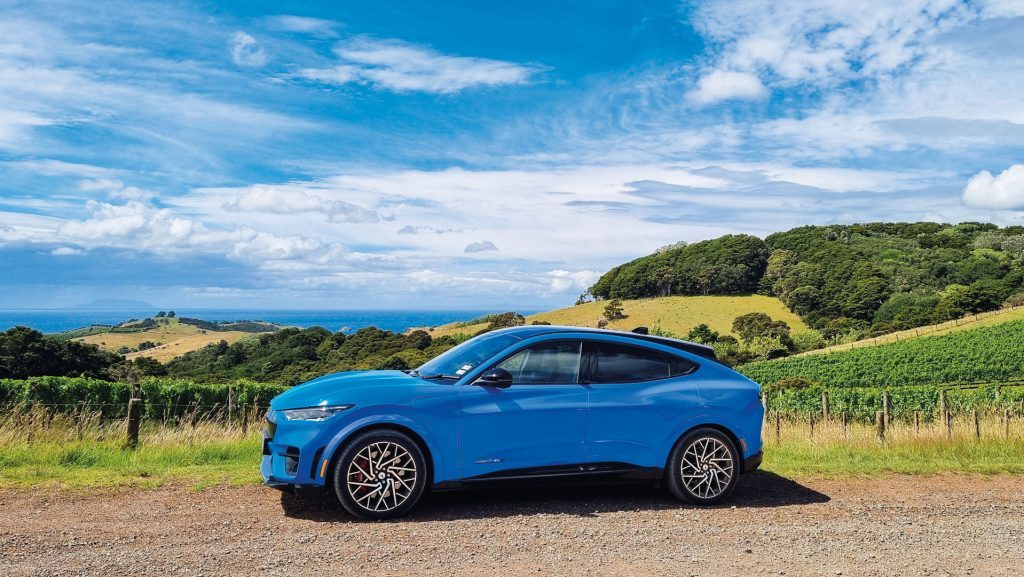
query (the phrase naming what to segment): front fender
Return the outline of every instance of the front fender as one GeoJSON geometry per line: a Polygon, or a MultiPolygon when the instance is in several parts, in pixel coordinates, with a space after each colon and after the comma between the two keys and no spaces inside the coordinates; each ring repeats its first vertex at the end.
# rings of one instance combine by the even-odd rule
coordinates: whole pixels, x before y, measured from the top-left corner
{"type": "MultiPolygon", "coordinates": [[[[449,477],[447,461],[441,446],[441,440],[436,438],[431,432],[424,428],[410,415],[404,413],[398,406],[389,408],[394,411],[382,414],[371,414],[357,418],[347,424],[336,433],[325,447],[321,460],[321,471],[323,459],[327,459],[329,464],[332,464],[339,448],[354,434],[369,427],[387,425],[393,425],[408,429],[416,433],[426,445],[426,449],[429,453],[428,457],[432,463],[433,482],[449,477]]],[[[318,475],[316,481],[319,485],[325,484],[326,474],[322,476],[318,475]]]]}

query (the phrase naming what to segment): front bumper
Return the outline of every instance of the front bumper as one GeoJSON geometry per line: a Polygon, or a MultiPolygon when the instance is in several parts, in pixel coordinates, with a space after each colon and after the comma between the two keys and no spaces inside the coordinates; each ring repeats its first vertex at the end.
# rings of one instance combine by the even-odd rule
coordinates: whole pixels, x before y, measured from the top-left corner
{"type": "Polygon", "coordinates": [[[307,489],[322,489],[325,481],[326,467],[321,467],[322,455],[326,445],[330,439],[331,431],[317,423],[294,422],[282,423],[278,422],[275,414],[272,410],[268,415],[268,421],[263,430],[263,453],[260,466],[261,475],[266,486],[290,492],[307,489]]]}

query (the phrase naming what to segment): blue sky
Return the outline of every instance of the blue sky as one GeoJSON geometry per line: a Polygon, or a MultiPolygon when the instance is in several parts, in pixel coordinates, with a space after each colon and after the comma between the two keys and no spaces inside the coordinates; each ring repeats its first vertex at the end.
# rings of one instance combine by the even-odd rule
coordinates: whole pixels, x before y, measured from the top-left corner
{"type": "Polygon", "coordinates": [[[1017,0],[835,3],[818,0],[671,2],[251,2],[155,3],[17,2],[0,2],[0,308],[60,307],[99,298],[133,298],[168,307],[399,308],[529,308],[566,305],[609,267],[669,244],[740,232],[761,235],[801,225],[884,220],[984,221],[1024,225],[1024,68],[1018,40],[1024,33],[1024,2],[1017,0]]]}

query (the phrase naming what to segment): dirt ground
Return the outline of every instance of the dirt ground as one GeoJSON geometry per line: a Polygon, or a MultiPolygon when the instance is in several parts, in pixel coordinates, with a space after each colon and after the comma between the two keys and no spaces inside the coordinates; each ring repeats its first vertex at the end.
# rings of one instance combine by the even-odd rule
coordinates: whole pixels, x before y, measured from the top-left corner
{"type": "Polygon", "coordinates": [[[355,521],[318,498],[297,498],[260,487],[218,487],[197,492],[181,486],[145,491],[123,491],[97,494],[6,491],[0,494],[0,575],[498,575],[672,575],[845,575],[1024,575],[1024,476],[896,476],[878,479],[795,481],[764,473],[743,477],[732,500],[719,508],[703,509],[677,504],[662,493],[643,487],[606,487],[479,491],[431,495],[405,520],[371,523],[355,521]]]}

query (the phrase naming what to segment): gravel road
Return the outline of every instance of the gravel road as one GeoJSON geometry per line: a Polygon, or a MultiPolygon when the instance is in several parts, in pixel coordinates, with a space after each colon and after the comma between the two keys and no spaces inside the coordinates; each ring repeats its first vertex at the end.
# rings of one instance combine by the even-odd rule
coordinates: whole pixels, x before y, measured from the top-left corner
{"type": "Polygon", "coordinates": [[[743,477],[732,502],[715,510],[682,506],[658,492],[641,487],[562,488],[555,490],[501,490],[433,495],[404,520],[374,523],[356,522],[337,510],[325,510],[323,500],[288,496],[260,487],[217,487],[196,492],[184,487],[94,494],[7,490],[0,495],[0,575],[410,575],[631,575],[790,575],[1021,575],[1024,570],[1024,477],[896,476],[880,479],[795,481],[765,473],[743,477]]]}

